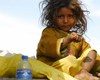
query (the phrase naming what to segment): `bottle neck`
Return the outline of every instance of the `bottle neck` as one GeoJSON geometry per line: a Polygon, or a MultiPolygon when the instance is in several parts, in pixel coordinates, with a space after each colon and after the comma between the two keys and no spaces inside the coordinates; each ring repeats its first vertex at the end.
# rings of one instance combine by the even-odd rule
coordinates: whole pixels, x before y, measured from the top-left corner
{"type": "Polygon", "coordinates": [[[27,59],[23,59],[21,60],[27,61],[27,59]]]}

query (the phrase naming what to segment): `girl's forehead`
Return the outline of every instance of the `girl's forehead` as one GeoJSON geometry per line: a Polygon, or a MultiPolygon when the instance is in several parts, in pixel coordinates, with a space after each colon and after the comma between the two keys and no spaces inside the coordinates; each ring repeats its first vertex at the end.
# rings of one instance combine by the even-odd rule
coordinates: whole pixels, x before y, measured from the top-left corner
{"type": "Polygon", "coordinates": [[[62,7],[58,10],[58,14],[60,12],[68,12],[73,13],[72,9],[67,7],[62,7]]]}

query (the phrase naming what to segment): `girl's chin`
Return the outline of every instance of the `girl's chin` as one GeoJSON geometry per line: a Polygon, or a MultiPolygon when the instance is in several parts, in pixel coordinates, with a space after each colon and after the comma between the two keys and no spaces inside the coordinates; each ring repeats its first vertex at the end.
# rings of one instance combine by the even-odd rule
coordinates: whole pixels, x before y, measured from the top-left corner
{"type": "Polygon", "coordinates": [[[70,30],[68,29],[62,29],[63,31],[68,32],[70,30]]]}
{"type": "Polygon", "coordinates": [[[58,28],[61,29],[63,31],[67,32],[71,30],[67,28],[68,29],[64,29],[58,28]]]}

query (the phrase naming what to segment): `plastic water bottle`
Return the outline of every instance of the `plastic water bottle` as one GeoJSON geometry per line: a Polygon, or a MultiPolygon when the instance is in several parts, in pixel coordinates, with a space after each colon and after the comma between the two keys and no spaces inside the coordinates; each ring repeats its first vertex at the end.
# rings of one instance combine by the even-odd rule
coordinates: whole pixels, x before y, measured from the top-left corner
{"type": "Polygon", "coordinates": [[[18,63],[16,73],[16,79],[19,80],[32,80],[32,69],[31,65],[28,61],[27,58],[28,60],[28,56],[23,55],[22,57],[22,61],[18,63]]]}

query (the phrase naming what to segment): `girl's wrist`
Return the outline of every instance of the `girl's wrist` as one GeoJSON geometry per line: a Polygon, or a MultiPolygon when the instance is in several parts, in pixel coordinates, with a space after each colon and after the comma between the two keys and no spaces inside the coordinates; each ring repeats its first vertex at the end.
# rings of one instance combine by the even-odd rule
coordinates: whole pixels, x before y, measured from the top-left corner
{"type": "Polygon", "coordinates": [[[70,34],[68,37],[67,35],[67,39],[69,43],[72,42],[70,34]]]}

